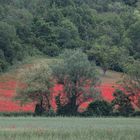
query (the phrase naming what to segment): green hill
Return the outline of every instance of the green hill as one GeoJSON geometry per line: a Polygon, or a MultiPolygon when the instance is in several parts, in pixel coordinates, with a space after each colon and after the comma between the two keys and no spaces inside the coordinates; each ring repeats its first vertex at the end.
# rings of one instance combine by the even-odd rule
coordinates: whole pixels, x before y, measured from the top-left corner
{"type": "MultiPolygon", "coordinates": [[[[24,59],[29,56],[42,55],[52,56],[50,57],[56,56],[65,49],[72,49],[81,48],[85,52],[90,50],[94,50],[95,46],[109,46],[109,49],[114,48],[118,48],[120,51],[125,50],[126,54],[125,56],[130,57],[136,59],[140,58],[139,42],[140,30],[140,2],[137,0],[75,0],[7,0],[1,0],[0,3],[0,71],[4,71],[10,66],[24,59]]],[[[122,66],[113,62],[110,69],[122,70],[122,66]]],[[[100,61],[96,63],[100,65],[100,61]]],[[[92,59],[95,60],[94,56],[92,59]]]]}

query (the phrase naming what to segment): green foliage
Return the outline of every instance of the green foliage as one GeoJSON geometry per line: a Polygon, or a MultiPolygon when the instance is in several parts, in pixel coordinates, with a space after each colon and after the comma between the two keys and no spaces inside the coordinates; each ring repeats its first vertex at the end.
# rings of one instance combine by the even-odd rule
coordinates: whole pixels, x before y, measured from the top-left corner
{"type": "Polygon", "coordinates": [[[107,46],[105,45],[101,45],[95,44],[95,46],[91,49],[87,51],[88,56],[90,60],[95,60],[97,64],[99,64],[103,70],[104,74],[105,74],[108,69],[110,69],[118,71],[122,71],[123,67],[123,65],[126,61],[128,56],[127,55],[127,51],[123,48],[117,48],[116,46],[112,47],[107,46]]]}
{"type": "MultiPolygon", "coordinates": [[[[58,55],[65,49],[72,49],[81,48],[85,51],[96,48],[96,44],[107,46],[112,50],[114,46],[119,49],[120,53],[123,49],[127,50],[128,54],[136,59],[140,59],[139,40],[139,20],[140,15],[139,0],[73,0],[9,0],[0,0],[0,58],[2,62],[1,71],[4,71],[9,65],[13,65],[17,61],[22,61],[25,57],[30,56],[36,55],[38,53],[48,55],[53,57],[58,55]],[[5,56],[1,59],[1,53],[5,56]]],[[[123,69],[123,66],[119,64],[113,63],[112,69],[119,71],[123,69]]],[[[104,66],[108,68],[108,65],[104,66]]],[[[117,56],[115,54],[114,58],[117,56]]]]}
{"type": "Polygon", "coordinates": [[[138,20],[138,21],[131,25],[128,31],[128,37],[130,38],[132,47],[128,49],[132,50],[130,51],[133,56],[134,54],[134,58],[139,59],[140,59],[140,37],[139,39],[140,33],[140,29],[139,24],[140,26],[140,20],[138,20]]]}
{"type": "Polygon", "coordinates": [[[74,116],[72,115],[76,116],[78,114],[76,113],[72,114],[73,110],[71,106],[71,103],[66,103],[64,106],[61,102],[61,98],[59,94],[57,97],[56,95],[56,99],[55,99],[57,107],[57,115],[60,116],[58,115],[63,116],[74,116]]]}
{"type": "Polygon", "coordinates": [[[124,77],[123,82],[123,86],[128,93],[131,98],[132,98],[134,103],[139,107],[140,107],[140,61],[138,60],[136,61],[132,60],[134,61],[130,61],[126,67],[126,75],[124,77]]]}
{"type": "Polygon", "coordinates": [[[51,108],[50,100],[51,96],[51,88],[53,87],[53,83],[51,78],[51,71],[49,67],[48,67],[46,63],[42,63],[35,65],[26,69],[26,70],[21,71],[20,74],[19,80],[22,81],[22,85],[20,82],[19,85],[17,87],[17,94],[18,92],[16,99],[20,100],[21,104],[28,102],[32,102],[36,103],[35,113],[39,115],[43,113],[45,111],[49,111],[51,108]]]}
{"type": "Polygon", "coordinates": [[[58,43],[61,48],[74,49],[78,47],[79,46],[78,43],[79,39],[78,30],[77,28],[70,20],[66,19],[67,20],[63,20],[60,24],[60,28],[58,30],[58,43]]]}
{"type": "Polygon", "coordinates": [[[121,115],[124,116],[128,116],[132,114],[134,111],[134,109],[131,103],[131,99],[130,99],[129,95],[128,95],[122,91],[120,90],[116,90],[113,94],[114,98],[112,102],[112,104],[114,112],[118,112],[120,116],[121,115]]]}
{"type": "Polygon", "coordinates": [[[52,69],[54,77],[57,81],[59,83],[63,84],[64,88],[64,90],[63,92],[68,100],[69,108],[71,108],[71,115],[73,115],[76,113],[79,106],[79,105],[93,96],[96,98],[96,96],[98,97],[96,93],[95,85],[97,85],[98,81],[98,76],[95,65],[91,64],[88,60],[87,56],[80,50],[65,50],[60,56],[61,60],[58,61],[50,67],[52,67],[52,69]],[[87,89],[87,85],[89,86],[87,89]]]}
{"type": "MultiPolygon", "coordinates": [[[[20,53],[21,49],[22,49],[18,41],[18,38],[16,36],[16,31],[14,27],[15,26],[10,25],[5,22],[0,22],[0,54],[1,64],[0,68],[2,71],[5,70],[8,64],[9,62],[9,64],[13,64],[14,61],[19,59],[19,58],[17,54],[20,53]],[[20,47],[21,48],[16,50],[16,48],[17,44],[19,48],[20,47]]],[[[22,53],[21,56],[19,57],[22,57],[22,53]]]]}
{"type": "Polygon", "coordinates": [[[124,4],[127,4],[131,6],[135,6],[138,1],[139,0],[122,0],[126,3],[124,4]]]}
{"type": "Polygon", "coordinates": [[[87,109],[87,113],[90,115],[95,116],[110,116],[112,112],[112,107],[110,103],[103,100],[95,100],[97,101],[92,101],[94,102],[90,103],[87,109]]]}

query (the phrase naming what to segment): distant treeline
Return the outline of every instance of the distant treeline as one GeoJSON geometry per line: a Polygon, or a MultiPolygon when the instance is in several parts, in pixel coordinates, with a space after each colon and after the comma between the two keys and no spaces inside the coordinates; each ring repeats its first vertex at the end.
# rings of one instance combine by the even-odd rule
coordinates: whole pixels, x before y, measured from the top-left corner
{"type": "MultiPolygon", "coordinates": [[[[137,0],[0,0],[0,71],[5,71],[8,66],[12,65],[16,62],[21,61],[28,56],[40,55],[57,56],[64,49],[72,49],[81,48],[84,52],[88,54],[90,60],[95,60],[100,66],[103,60],[99,57],[95,57],[99,53],[90,53],[98,50],[97,48],[107,47],[107,49],[113,49],[110,51],[119,52],[113,57],[120,56],[120,52],[123,52],[123,56],[131,58],[128,60],[136,59],[140,59],[140,2],[137,0]]],[[[122,65],[115,62],[110,63],[109,68],[120,71],[122,70],[122,65]]]]}

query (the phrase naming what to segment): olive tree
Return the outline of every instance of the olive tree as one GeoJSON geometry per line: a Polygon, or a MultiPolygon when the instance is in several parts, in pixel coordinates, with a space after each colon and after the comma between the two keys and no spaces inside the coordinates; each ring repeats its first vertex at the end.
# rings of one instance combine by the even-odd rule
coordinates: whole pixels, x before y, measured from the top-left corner
{"type": "Polygon", "coordinates": [[[41,64],[37,64],[25,69],[24,69],[20,72],[19,79],[20,80],[18,85],[17,88],[17,95],[16,99],[21,100],[19,101],[23,104],[28,102],[32,102],[36,103],[35,113],[40,113],[40,114],[44,112],[42,111],[50,111],[51,106],[50,102],[51,96],[51,90],[53,86],[53,83],[51,77],[51,73],[52,73],[50,68],[44,63],[39,63],[41,64]]]}
{"type": "Polygon", "coordinates": [[[60,56],[61,59],[55,62],[52,66],[53,75],[57,82],[62,84],[64,87],[63,93],[64,95],[67,99],[67,104],[66,102],[67,108],[66,106],[67,113],[69,113],[71,115],[75,115],[77,112],[79,106],[85,101],[92,98],[92,97],[96,98],[99,97],[95,88],[98,83],[99,80],[97,71],[95,65],[90,63],[88,60],[87,55],[85,54],[80,50],[65,50],[60,56]]]}

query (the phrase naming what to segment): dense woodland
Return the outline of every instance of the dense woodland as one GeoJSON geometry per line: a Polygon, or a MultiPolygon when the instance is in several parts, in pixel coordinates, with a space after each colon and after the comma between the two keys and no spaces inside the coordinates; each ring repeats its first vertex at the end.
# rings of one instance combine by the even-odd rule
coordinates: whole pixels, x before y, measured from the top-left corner
{"type": "Polygon", "coordinates": [[[108,69],[112,69],[118,71],[122,71],[124,70],[123,66],[129,63],[131,63],[135,60],[139,61],[140,57],[140,0],[0,0],[0,71],[2,72],[6,70],[9,66],[14,64],[19,61],[21,61],[28,56],[41,55],[45,55],[49,56],[54,57],[58,55],[65,49],[72,49],[81,48],[88,56],[90,60],[94,60],[99,65],[103,68],[104,72],[108,69]]]}

